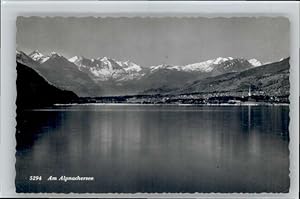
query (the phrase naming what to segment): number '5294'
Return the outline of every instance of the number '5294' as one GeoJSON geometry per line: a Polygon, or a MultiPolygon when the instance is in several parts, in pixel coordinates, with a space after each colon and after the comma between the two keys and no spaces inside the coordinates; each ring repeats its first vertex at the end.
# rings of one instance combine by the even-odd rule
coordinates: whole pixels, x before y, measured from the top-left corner
{"type": "Polygon", "coordinates": [[[31,181],[41,181],[42,180],[42,176],[30,176],[29,179],[31,181]]]}

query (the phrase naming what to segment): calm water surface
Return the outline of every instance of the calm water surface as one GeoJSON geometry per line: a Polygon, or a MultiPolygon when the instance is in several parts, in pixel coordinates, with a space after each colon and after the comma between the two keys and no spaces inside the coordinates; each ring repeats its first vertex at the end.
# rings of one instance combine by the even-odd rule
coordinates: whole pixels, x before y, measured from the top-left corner
{"type": "Polygon", "coordinates": [[[289,186],[289,163],[288,136],[289,110],[288,106],[195,106],[173,106],[165,105],[161,106],[139,105],[135,106],[117,105],[88,105],[84,106],[61,106],[44,109],[28,110],[19,119],[18,123],[16,163],[16,192],[121,192],[125,193],[148,192],[288,192],[289,186]],[[49,176],[90,176],[94,177],[95,181],[56,182],[46,181],[49,176]],[[42,175],[43,181],[28,181],[31,175],[42,175]]]}

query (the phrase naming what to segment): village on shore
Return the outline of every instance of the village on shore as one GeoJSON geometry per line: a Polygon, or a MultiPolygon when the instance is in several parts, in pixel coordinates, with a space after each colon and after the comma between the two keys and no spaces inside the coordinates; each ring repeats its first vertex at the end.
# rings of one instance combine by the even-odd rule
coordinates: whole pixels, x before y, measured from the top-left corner
{"type": "Polygon", "coordinates": [[[251,92],[250,88],[248,92],[229,92],[207,93],[197,93],[174,95],[164,95],[160,94],[148,95],[137,95],[117,96],[95,97],[83,97],[78,99],[77,104],[96,103],[115,103],[138,104],[201,104],[205,105],[214,104],[225,104],[240,105],[249,104],[256,105],[279,104],[289,104],[289,96],[273,96],[267,95],[262,92],[252,92],[251,92]]]}

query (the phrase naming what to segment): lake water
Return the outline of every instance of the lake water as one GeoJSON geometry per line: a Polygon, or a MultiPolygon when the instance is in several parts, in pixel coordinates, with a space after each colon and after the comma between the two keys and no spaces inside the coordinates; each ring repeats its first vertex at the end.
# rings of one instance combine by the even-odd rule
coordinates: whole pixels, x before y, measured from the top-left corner
{"type": "Polygon", "coordinates": [[[43,109],[28,110],[19,116],[18,123],[16,162],[16,192],[99,192],[106,193],[121,192],[125,193],[148,192],[183,192],[187,193],[202,192],[289,192],[289,152],[288,148],[289,140],[288,126],[289,122],[289,106],[184,106],[164,105],[160,106],[146,105],[75,105],[73,106],[60,106],[43,109]],[[48,176],[89,176],[94,177],[95,181],[47,181],[48,176]],[[29,181],[29,176],[42,176],[42,181],[29,181]]]}

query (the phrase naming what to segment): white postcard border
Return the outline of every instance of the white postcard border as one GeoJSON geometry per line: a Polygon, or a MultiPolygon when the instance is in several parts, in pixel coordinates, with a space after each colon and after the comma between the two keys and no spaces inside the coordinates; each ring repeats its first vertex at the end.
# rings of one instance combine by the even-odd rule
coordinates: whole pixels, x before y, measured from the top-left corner
{"type": "Polygon", "coordinates": [[[1,137],[1,176],[0,180],[1,184],[1,191],[0,196],[7,197],[116,197],[157,197],[161,198],[166,197],[176,197],[184,198],[188,197],[207,198],[245,198],[250,197],[259,198],[263,197],[282,198],[297,198],[299,189],[299,79],[299,2],[234,2],[223,1],[217,2],[182,2],[178,1],[172,2],[157,1],[159,2],[147,1],[117,2],[89,1],[85,2],[81,1],[72,2],[68,1],[41,2],[37,1],[3,1],[2,6],[1,41],[2,45],[1,52],[1,137]],[[73,193],[69,194],[44,193],[32,194],[17,194],[15,191],[15,147],[16,143],[15,138],[15,129],[16,123],[15,119],[16,79],[16,70],[13,66],[15,65],[16,35],[16,16],[70,16],[81,17],[85,16],[136,17],[162,17],[166,16],[179,17],[195,17],[199,16],[214,17],[220,16],[224,17],[241,16],[281,16],[288,17],[290,21],[290,53],[291,57],[290,62],[291,67],[290,72],[290,85],[291,83],[290,98],[290,176],[291,184],[289,193],[285,194],[275,194],[271,193],[251,194],[229,193],[230,194],[213,193],[209,194],[205,193],[184,194],[180,193],[176,194],[165,193],[161,194],[155,193],[117,194],[113,193],[109,194],[88,193],[78,194],[73,193]]]}

